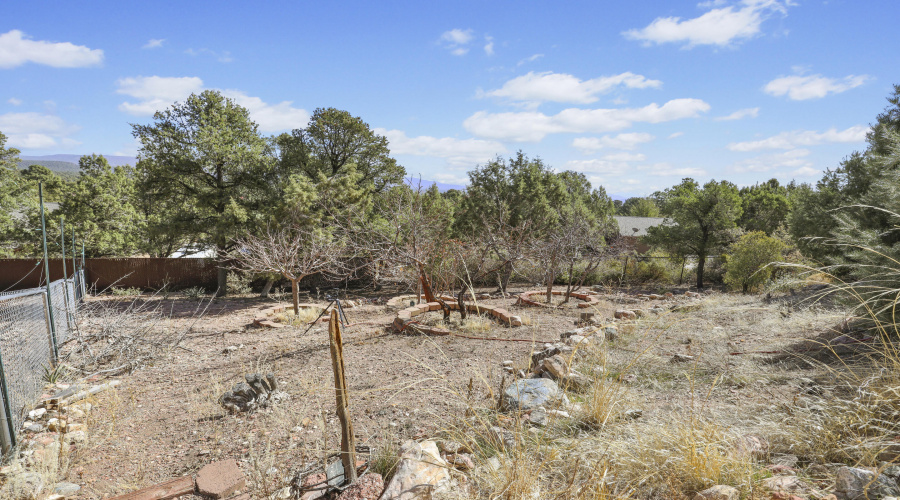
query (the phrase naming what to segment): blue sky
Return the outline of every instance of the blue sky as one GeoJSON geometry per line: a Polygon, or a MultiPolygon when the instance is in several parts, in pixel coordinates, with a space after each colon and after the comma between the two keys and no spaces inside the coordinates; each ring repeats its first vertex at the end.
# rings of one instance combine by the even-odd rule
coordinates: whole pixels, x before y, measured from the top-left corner
{"type": "Polygon", "coordinates": [[[520,149],[559,170],[577,170],[612,193],[643,195],[679,182],[682,177],[728,179],[742,186],[773,177],[783,180],[813,181],[851,152],[864,147],[865,130],[884,107],[897,77],[900,5],[893,1],[820,1],[761,0],[685,2],[640,0],[632,2],[141,2],[5,1],[0,18],[0,129],[25,156],[61,153],[133,155],[138,151],[129,123],[150,123],[152,113],[203,89],[218,89],[248,108],[265,135],[302,127],[317,107],[337,107],[357,115],[390,140],[392,152],[410,174],[449,183],[464,183],[467,171],[499,154],[507,156],[520,149]]]}

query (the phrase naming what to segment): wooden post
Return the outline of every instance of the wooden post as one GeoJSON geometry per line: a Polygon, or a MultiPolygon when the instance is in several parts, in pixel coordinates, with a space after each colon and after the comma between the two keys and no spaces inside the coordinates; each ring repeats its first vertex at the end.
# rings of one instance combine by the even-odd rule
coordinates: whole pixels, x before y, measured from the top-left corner
{"type": "Polygon", "coordinates": [[[355,441],[349,411],[349,400],[342,349],[341,329],[337,309],[332,309],[329,325],[329,331],[331,352],[335,383],[335,389],[337,408],[337,414],[341,424],[342,433],[341,448],[341,458],[344,471],[345,484],[350,484],[357,481],[355,447],[355,441]]]}

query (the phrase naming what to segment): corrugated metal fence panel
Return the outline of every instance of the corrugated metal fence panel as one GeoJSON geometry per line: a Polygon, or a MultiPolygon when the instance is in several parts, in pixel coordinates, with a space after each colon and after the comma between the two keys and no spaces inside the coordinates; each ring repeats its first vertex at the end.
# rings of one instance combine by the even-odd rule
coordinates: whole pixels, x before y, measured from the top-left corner
{"type": "MultiPolygon", "coordinates": [[[[85,285],[101,291],[111,286],[122,287],[133,287],[155,290],[167,285],[176,288],[199,286],[215,288],[217,278],[217,263],[212,259],[127,258],[97,258],[85,260],[85,285]]],[[[44,269],[40,259],[0,259],[0,290],[14,290],[39,287],[44,278],[44,269]]],[[[51,280],[62,279],[62,259],[50,259],[49,263],[51,280]]],[[[71,268],[71,260],[66,262],[71,268]]]]}

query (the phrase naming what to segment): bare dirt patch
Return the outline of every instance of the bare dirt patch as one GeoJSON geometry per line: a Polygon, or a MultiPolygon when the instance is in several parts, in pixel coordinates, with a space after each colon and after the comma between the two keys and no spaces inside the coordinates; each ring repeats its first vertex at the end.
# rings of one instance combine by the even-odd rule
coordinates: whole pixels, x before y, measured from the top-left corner
{"type": "MultiPolygon", "coordinates": [[[[196,300],[154,298],[168,315],[173,328],[192,325],[179,347],[126,377],[121,389],[98,395],[90,427],[90,442],[72,456],[68,480],[84,485],[81,498],[103,498],[194,472],[213,460],[235,458],[250,480],[252,492],[267,495],[286,485],[297,469],[338,449],[339,441],[326,325],[301,326],[270,329],[252,327],[253,318],[273,302],[252,298],[228,298],[212,302],[201,319],[194,316],[207,305],[196,300]],[[291,399],[251,414],[230,415],[217,403],[220,395],[250,372],[272,372],[291,399]]],[[[592,311],[609,324],[616,309],[663,306],[666,312],[619,324],[619,338],[603,347],[605,377],[628,389],[622,404],[643,411],[643,418],[604,431],[601,435],[576,425],[569,432],[585,450],[615,438],[626,444],[667,422],[682,421],[685,411],[703,414],[736,432],[766,431],[796,398],[798,377],[822,375],[815,367],[771,362],[772,355],[754,353],[784,350],[799,341],[819,334],[841,320],[835,312],[820,308],[785,311],[784,305],[764,303],[759,297],[715,294],[702,298],[622,304],[622,296],[606,295],[592,311]],[[689,362],[672,362],[675,353],[691,357],[689,362]]],[[[502,383],[512,380],[501,368],[503,360],[512,360],[517,368],[527,369],[531,352],[571,329],[581,310],[518,307],[513,296],[485,301],[524,317],[525,325],[513,329],[488,320],[461,326],[460,332],[483,340],[450,336],[436,338],[392,333],[389,328],[396,311],[383,305],[364,304],[346,311],[351,324],[344,329],[344,349],[354,429],[361,443],[377,448],[388,442],[435,436],[461,418],[473,399],[489,406],[498,396],[502,383]]],[[[431,323],[442,314],[426,313],[431,323]]],[[[572,395],[577,403],[587,396],[572,395]]]]}

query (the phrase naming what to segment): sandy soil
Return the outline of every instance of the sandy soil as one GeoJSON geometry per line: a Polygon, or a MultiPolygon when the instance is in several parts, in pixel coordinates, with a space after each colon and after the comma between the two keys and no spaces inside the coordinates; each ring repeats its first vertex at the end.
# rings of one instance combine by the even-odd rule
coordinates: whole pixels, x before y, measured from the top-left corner
{"type": "MultiPolygon", "coordinates": [[[[340,445],[326,327],[269,329],[252,327],[252,319],[274,302],[255,298],[228,298],[212,302],[202,317],[197,318],[198,300],[155,299],[170,318],[165,326],[175,332],[191,327],[179,347],[122,379],[122,387],[96,397],[97,410],[91,415],[89,444],[77,450],[72,457],[67,480],[83,485],[82,498],[103,498],[191,473],[215,459],[236,458],[253,483],[256,493],[273,492],[287,483],[297,469],[334,451],[340,445]],[[229,415],[217,403],[219,396],[249,372],[272,372],[291,399],[249,415],[229,415]]],[[[777,302],[766,303],[759,297],[716,294],[700,299],[678,298],[660,303],[667,312],[620,325],[620,338],[609,347],[610,363],[632,375],[630,400],[644,411],[647,423],[659,422],[700,398],[703,407],[738,426],[752,427],[751,418],[792,400],[798,390],[789,381],[814,373],[810,367],[780,359],[769,351],[780,351],[804,339],[825,334],[840,318],[828,309],[800,309],[777,302]],[[697,357],[694,363],[672,363],[675,352],[697,357]]],[[[571,329],[581,309],[518,308],[513,297],[484,301],[492,305],[501,305],[525,318],[527,325],[517,328],[497,326],[486,332],[465,333],[491,340],[396,334],[387,329],[396,312],[383,305],[369,304],[346,310],[351,324],[344,329],[345,355],[354,429],[360,443],[375,446],[382,440],[398,441],[435,435],[465,408],[467,399],[489,400],[509,378],[500,368],[503,360],[513,360],[518,367],[527,367],[530,352],[571,329]]],[[[606,295],[594,312],[609,322],[616,308],[649,308],[653,303],[617,304],[622,295],[606,295]]],[[[130,298],[93,298],[124,309],[130,298]]]]}

